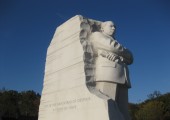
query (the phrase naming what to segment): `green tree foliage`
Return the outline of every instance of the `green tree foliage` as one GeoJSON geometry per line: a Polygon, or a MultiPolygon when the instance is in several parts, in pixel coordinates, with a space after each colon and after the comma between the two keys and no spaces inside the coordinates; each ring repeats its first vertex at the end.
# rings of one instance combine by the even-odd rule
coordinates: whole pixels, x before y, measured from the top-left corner
{"type": "Polygon", "coordinates": [[[140,108],[135,115],[136,119],[139,120],[162,120],[163,118],[164,105],[163,104],[165,103],[157,101],[151,101],[153,102],[149,102],[141,106],[140,108]]]}
{"type": "Polygon", "coordinates": [[[21,117],[24,118],[24,119],[29,117],[36,118],[38,117],[38,112],[40,100],[40,95],[35,93],[34,91],[26,91],[18,93],[17,91],[11,90],[0,90],[0,117],[1,117],[5,119],[16,119],[20,120],[21,117]]]}
{"type": "Polygon", "coordinates": [[[17,103],[18,101],[18,92],[16,91],[11,90],[9,91],[5,91],[0,93],[0,110],[1,114],[5,117],[13,118],[17,118],[19,114],[19,111],[17,103]]]}
{"type": "Polygon", "coordinates": [[[157,98],[158,101],[162,101],[164,104],[164,112],[163,110],[164,116],[164,120],[170,120],[170,93],[166,93],[168,94],[165,94],[157,98]]]}
{"type": "Polygon", "coordinates": [[[129,108],[132,119],[133,120],[170,120],[170,93],[165,94],[163,95],[158,91],[154,91],[153,93],[148,95],[148,99],[141,103],[135,104],[129,104],[129,108]]]}
{"type": "Polygon", "coordinates": [[[132,120],[136,120],[135,115],[135,114],[139,109],[139,105],[137,104],[129,103],[129,112],[132,120]]]}
{"type": "Polygon", "coordinates": [[[33,91],[24,91],[26,92],[22,92],[20,93],[19,106],[20,114],[23,116],[37,116],[38,114],[38,110],[40,98],[40,96],[33,91]]]}
{"type": "Polygon", "coordinates": [[[152,100],[161,96],[161,95],[160,91],[154,91],[154,92],[148,95],[149,100],[152,100]]]}

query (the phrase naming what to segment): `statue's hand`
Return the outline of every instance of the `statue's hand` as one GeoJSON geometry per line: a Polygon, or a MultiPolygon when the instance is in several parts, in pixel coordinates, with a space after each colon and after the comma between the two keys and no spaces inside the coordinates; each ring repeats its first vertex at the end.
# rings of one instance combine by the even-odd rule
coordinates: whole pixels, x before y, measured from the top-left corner
{"type": "Polygon", "coordinates": [[[116,61],[117,63],[120,59],[121,58],[117,55],[106,51],[100,50],[98,51],[98,55],[102,55],[100,56],[105,57],[109,60],[115,62],[116,61]]]}
{"type": "Polygon", "coordinates": [[[111,61],[116,62],[114,61],[118,62],[120,59],[120,57],[118,55],[114,54],[108,53],[106,57],[111,61]]]}

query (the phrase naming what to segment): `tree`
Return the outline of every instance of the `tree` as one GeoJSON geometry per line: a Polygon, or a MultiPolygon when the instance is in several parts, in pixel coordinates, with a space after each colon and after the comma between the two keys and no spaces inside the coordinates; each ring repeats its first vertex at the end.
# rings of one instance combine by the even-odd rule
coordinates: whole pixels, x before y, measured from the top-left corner
{"type": "Polygon", "coordinates": [[[167,93],[163,95],[156,99],[159,101],[162,101],[164,104],[164,112],[163,110],[164,114],[164,120],[170,120],[170,93],[167,93]]]}
{"type": "Polygon", "coordinates": [[[137,104],[129,103],[129,112],[132,120],[136,120],[135,115],[136,113],[139,109],[139,105],[137,104]]]}
{"type": "Polygon", "coordinates": [[[163,114],[164,108],[164,103],[159,101],[153,101],[149,102],[141,106],[139,110],[135,115],[136,119],[139,120],[163,120],[164,116],[164,112],[163,114]]]}
{"type": "Polygon", "coordinates": [[[159,91],[154,91],[154,92],[148,95],[147,95],[150,101],[151,100],[157,98],[161,96],[161,92],[159,91]]]}
{"type": "Polygon", "coordinates": [[[18,97],[18,92],[13,90],[9,90],[11,91],[5,91],[1,92],[0,97],[0,112],[3,117],[12,118],[18,118],[19,114],[18,109],[18,103],[17,105],[18,97]]]}
{"type": "Polygon", "coordinates": [[[16,120],[23,120],[27,119],[36,120],[38,116],[38,111],[39,107],[40,99],[41,96],[33,91],[26,91],[19,93],[17,91],[11,90],[0,90],[0,120],[1,120],[1,118],[5,119],[16,120]]]}
{"type": "Polygon", "coordinates": [[[39,104],[40,96],[33,91],[25,91],[20,93],[19,108],[20,112],[22,116],[38,116],[38,112],[39,104]]]}

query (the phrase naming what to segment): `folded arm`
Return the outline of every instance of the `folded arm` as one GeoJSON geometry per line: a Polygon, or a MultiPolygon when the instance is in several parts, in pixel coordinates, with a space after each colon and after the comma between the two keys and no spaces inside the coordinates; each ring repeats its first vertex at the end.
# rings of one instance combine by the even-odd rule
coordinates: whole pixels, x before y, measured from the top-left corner
{"type": "Polygon", "coordinates": [[[112,39],[108,37],[103,36],[102,33],[97,32],[97,33],[94,34],[92,40],[93,44],[95,44],[95,45],[98,49],[107,51],[115,54],[119,56],[122,62],[124,62],[126,64],[132,64],[133,60],[133,56],[131,52],[120,44],[115,40],[112,39]]]}

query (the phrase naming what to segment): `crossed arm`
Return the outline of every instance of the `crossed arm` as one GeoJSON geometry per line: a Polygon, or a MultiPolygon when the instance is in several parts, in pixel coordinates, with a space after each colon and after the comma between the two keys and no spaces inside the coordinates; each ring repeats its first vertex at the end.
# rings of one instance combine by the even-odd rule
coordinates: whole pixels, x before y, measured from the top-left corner
{"type": "Polygon", "coordinates": [[[103,33],[95,32],[97,33],[93,33],[92,42],[97,48],[98,50],[99,48],[100,53],[103,57],[107,57],[109,59],[114,61],[114,60],[118,59],[122,61],[123,62],[128,65],[131,64],[132,64],[133,60],[133,56],[131,52],[120,44],[115,40],[110,37],[107,37],[102,34],[103,33]]]}

